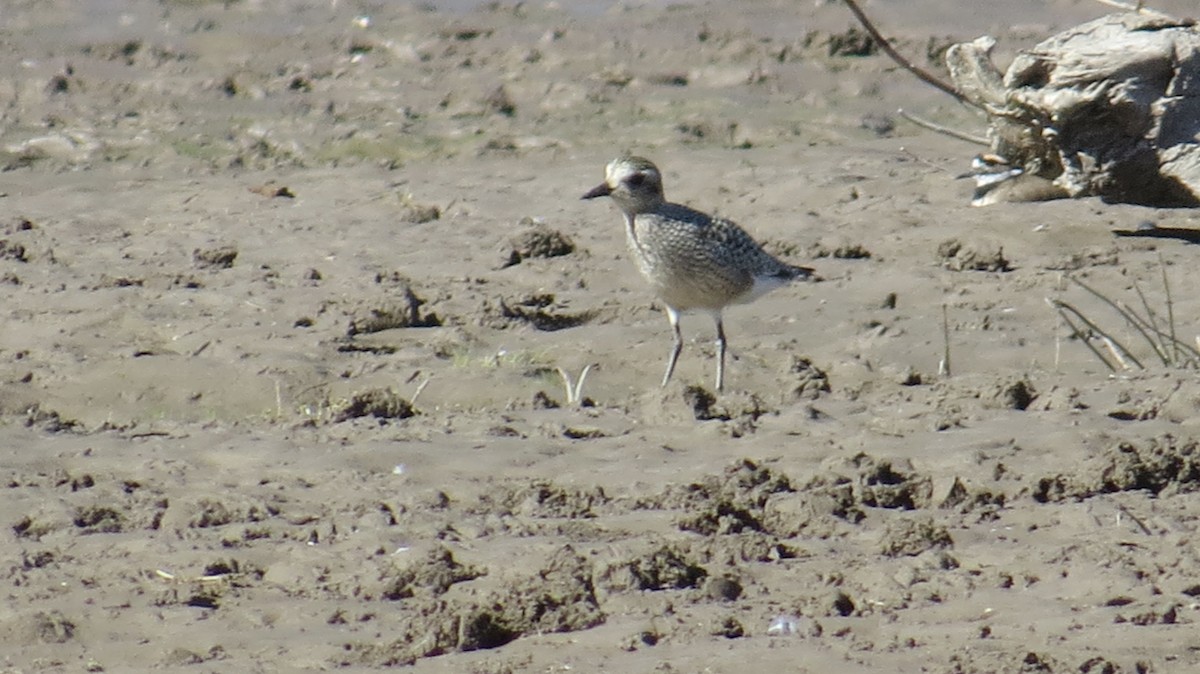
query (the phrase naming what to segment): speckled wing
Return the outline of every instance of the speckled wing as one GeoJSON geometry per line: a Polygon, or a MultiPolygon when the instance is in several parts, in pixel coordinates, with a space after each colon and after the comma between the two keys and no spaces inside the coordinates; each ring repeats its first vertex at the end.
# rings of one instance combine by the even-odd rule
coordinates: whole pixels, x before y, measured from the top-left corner
{"type": "Polygon", "coordinates": [[[743,229],[733,221],[722,218],[704,216],[708,223],[701,228],[701,232],[712,255],[726,264],[730,264],[744,270],[754,277],[774,277],[784,281],[811,276],[813,269],[790,265],[779,260],[768,253],[743,229]]]}
{"type": "Polygon", "coordinates": [[[810,270],[785,264],[764,251],[756,241],[735,223],[669,202],[655,212],[636,216],[637,253],[642,271],[668,303],[682,309],[693,307],[720,307],[732,302],[745,301],[772,287],[777,287],[795,278],[807,275],[810,270]]]}

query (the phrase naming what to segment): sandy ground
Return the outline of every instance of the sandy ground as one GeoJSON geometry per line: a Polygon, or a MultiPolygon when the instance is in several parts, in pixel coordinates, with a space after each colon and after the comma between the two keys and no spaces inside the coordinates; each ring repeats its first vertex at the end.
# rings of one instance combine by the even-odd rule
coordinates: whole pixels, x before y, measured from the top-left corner
{"type": "MultiPolygon", "coordinates": [[[[1189,242],[1113,236],[1145,222],[1187,228],[1192,214],[1081,201],[971,209],[961,173],[977,148],[898,120],[900,106],[948,125],[980,132],[982,121],[877,55],[853,55],[852,19],[838,3],[439,3],[24,0],[0,8],[0,207],[0,449],[4,600],[0,605],[0,669],[17,672],[372,670],[404,664],[419,672],[1194,672],[1200,665],[1196,628],[1200,578],[1197,426],[1200,386],[1192,370],[1163,365],[1140,336],[1070,276],[1134,308],[1146,303],[1167,325],[1166,271],[1178,338],[1194,341],[1200,298],[1189,242]],[[725,394],[714,396],[710,322],[685,317],[686,346],[673,384],[657,386],[669,344],[668,323],[626,258],[621,221],[611,204],[578,200],[625,149],[653,158],[665,171],[668,197],[737,220],[788,262],[816,267],[824,281],[794,285],[726,314],[732,352],[725,394]],[[1148,369],[1110,373],[1046,304],[1066,300],[1130,346],[1148,369]],[[557,368],[576,378],[591,364],[579,405],[567,400],[557,368]]],[[[939,48],[989,32],[1000,38],[997,58],[1107,10],[1097,2],[966,2],[919,0],[866,5],[904,51],[932,69],[939,48]]],[[[1186,14],[1183,0],[1157,7],[1186,14]]]]}

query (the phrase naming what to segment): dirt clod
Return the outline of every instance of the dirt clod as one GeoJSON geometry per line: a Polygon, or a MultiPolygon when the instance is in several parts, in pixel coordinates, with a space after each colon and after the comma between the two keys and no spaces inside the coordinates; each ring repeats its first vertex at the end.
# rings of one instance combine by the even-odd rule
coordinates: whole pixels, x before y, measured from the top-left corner
{"type": "Polygon", "coordinates": [[[964,242],[957,239],[948,239],[939,244],[937,248],[937,257],[945,268],[955,271],[1007,272],[1013,270],[1010,262],[1004,255],[1002,247],[995,244],[976,242],[964,242]]]}
{"type": "Polygon", "coordinates": [[[338,423],[352,419],[370,416],[378,419],[399,420],[407,419],[417,414],[411,403],[390,389],[371,389],[357,393],[336,407],[333,416],[333,422],[338,423]]]}
{"type": "Polygon", "coordinates": [[[436,327],[442,324],[441,318],[434,312],[421,312],[426,301],[418,297],[407,284],[399,289],[400,300],[358,310],[351,319],[347,331],[347,336],[352,337],[362,334],[369,334],[391,329],[436,327]]]}
{"type": "Polygon", "coordinates": [[[197,267],[209,269],[227,269],[232,267],[238,255],[238,249],[233,246],[227,245],[204,249],[196,248],[193,253],[193,259],[197,267]]]}
{"type": "Polygon", "coordinates": [[[509,299],[501,298],[498,303],[498,313],[501,318],[526,324],[540,331],[552,332],[577,327],[590,321],[595,316],[593,311],[569,312],[558,302],[553,294],[542,293],[509,299]]]}
{"type": "Polygon", "coordinates": [[[576,247],[572,240],[560,232],[540,223],[536,223],[529,218],[521,222],[528,227],[513,237],[509,243],[509,249],[501,266],[503,268],[518,264],[527,259],[536,258],[550,258],[568,255],[574,252],[576,247]]]}

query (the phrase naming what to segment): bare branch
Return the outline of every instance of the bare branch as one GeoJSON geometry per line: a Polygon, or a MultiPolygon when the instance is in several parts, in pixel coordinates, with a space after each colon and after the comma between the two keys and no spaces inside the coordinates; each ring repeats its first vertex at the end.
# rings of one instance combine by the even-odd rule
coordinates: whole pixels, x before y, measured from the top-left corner
{"type": "Polygon", "coordinates": [[[1055,309],[1063,321],[1071,330],[1073,336],[1077,338],[1111,371],[1116,371],[1117,369],[1090,341],[1087,335],[1077,327],[1059,301],[1047,297],[1045,300],[1049,305],[1055,309]]]}
{"type": "Polygon", "coordinates": [[[1121,9],[1126,11],[1157,16],[1167,16],[1155,10],[1144,8],[1145,0],[1139,0],[1135,3],[1123,2],[1119,0],[1095,0],[1098,2],[1105,5],[1121,9]]]}
{"type": "Polygon", "coordinates": [[[951,96],[960,102],[975,107],[980,107],[975,102],[971,101],[954,87],[925,70],[915,65],[897,51],[883,35],[878,31],[859,6],[856,0],[843,0],[862,26],[886,54],[899,65],[910,72],[923,81],[951,96]]]}
{"type": "Polygon", "coordinates": [[[986,138],[946,127],[913,115],[902,109],[898,109],[897,114],[906,120],[920,127],[958,139],[984,146],[989,147],[990,143],[986,138]]]}

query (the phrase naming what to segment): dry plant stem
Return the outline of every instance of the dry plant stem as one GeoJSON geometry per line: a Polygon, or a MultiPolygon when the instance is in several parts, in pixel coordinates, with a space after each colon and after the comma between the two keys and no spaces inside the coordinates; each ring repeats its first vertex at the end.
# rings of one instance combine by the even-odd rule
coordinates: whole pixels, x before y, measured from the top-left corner
{"type": "Polygon", "coordinates": [[[572,382],[571,376],[561,367],[557,367],[556,369],[563,383],[568,405],[575,405],[580,403],[582,399],[582,392],[586,379],[594,364],[588,364],[582,370],[578,381],[572,382]]]}
{"type": "Polygon", "coordinates": [[[565,369],[561,367],[556,367],[557,374],[558,373],[563,384],[568,405],[572,404],[573,400],[573,385],[571,377],[566,371],[565,369]]]}
{"type": "MultiPolygon", "coordinates": [[[[1126,315],[1126,320],[1134,326],[1152,346],[1153,350],[1164,366],[1172,366],[1172,360],[1166,350],[1164,339],[1165,335],[1154,325],[1148,324],[1146,320],[1123,303],[1118,304],[1126,315]]],[[[1150,314],[1151,321],[1154,314],[1150,314]]]]}
{"type": "Polygon", "coordinates": [[[1174,345],[1173,351],[1176,355],[1174,359],[1166,350],[1166,340],[1172,340],[1169,334],[1148,325],[1142,317],[1130,311],[1132,317],[1142,322],[1142,327],[1152,331],[1163,343],[1162,357],[1165,365],[1180,366],[1186,363],[1193,363],[1200,359],[1200,350],[1182,340],[1174,340],[1170,342],[1174,345]]]}
{"type": "Polygon", "coordinates": [[[980,107],[975,103],[969,100],[953,86],[941,80],[925,70],[913,64],[895,50],[887,39],[878,31],[859,6],[855,0],[843,0],[862,26],[886,54],[899,65],[910,72],[923,81],[953,97],[961,103],[976,107],[980,107]]]}
{"type": "Polygon", "coordinates": [[[1078,319],[1094,333],[1105,339],[1111,340],[1115,347],[1125,354],[1126,357],[1140,369],[1145,369],[1145,367],[1132,353],[1125,345],[1097,325],[1076,308],[1069,304],[1060,300],[1052,300],[1055,307],[1070,313],[1078,319]]]}
{"type": "Polygon", "coordinates": [[[1153,535],[1153,533],[1140,517],[1138,517],[1122,504],[1117,504],[1118,511],[1127,516],[1134,522],[1145,535],[1153,535]]]}
{"type": "Polygon", "coordinates": [[[573,404],[580,404],[582,400],[582,391],[587,377],[593,366],[592,364],[588,364],[583,369],[578,380],[575,385],[573,395],[573,404]]]}
{"type": "Polygon", "coordinates": [[[943,374],[948,377],[952,376],[951,361],[950,338],[950,333],[948,323],[948,312],[947,305],[943,303],[942,308],[944,350],[943,361],[943,374]]]}
{"type": "Polygon", "coordinates": [[[1096,347],[1083,331],[1074,322],[1064,310],[1055,301],[1050,299],[1050,297],[1046,297],[1046,302],[1049,302],[1051,307],[1054,307],[1062,319],[1063,323],[1066,323],[1074,337],[1078,337],[1080,342],[1082,342],[1097,360],[1104,363],[1104,367],[1109,368],[1109,372],[1117,372],[1117,367],[1110,362],[1096,347]]]}
{"type": "Polygon", "coordinates": [[[415,408],[417,400],[421,394],[432,380],[434,376],[430,375],[418,385],[408,404],[414,408],[415,408]]]}
{"type": "Polygon", "coordinates": [[[1131,369],[1129,362],[1125,359],[1109,337],[1105,336],[1101,336],[1102,341],[1112,357],[1116,360],[1123,370],[1127,370],[1131,369]]]}
{"type": "Polygon", "coordinates": [[[1159,252],[1158,257],[1166,299],[1171,342],[1172,342],[1174,355],[1178,358],[1178,350],[1174,345],[1178,343],[1175,330],[1175,321],[1173,307],[1173,301],[1165,265],[1161,252],[1159,252]]]}
{"type": "Polygon", "coordinates": [[[897,110],[897,114],[904,119],[920,127],[958,139],[987,147],[991,145],[986,138],[949,128],[924,119],[911,114],[901,108],[897,110]]]}
{"type": "Polygon", "coordinates": [[[1114,309],[1146,339],[1165,366],[1181,366],[1185,355],[1187,361],[1200,360],[1200,351],[1177,338],[1174,329],[1173,303],[1171,299],[1169,286],[1163,278],[1167,293],[1168,315],[1170,332],[1165,332],[1155,319],[1155,315],[1138,284],[1134,280],[1134,287],[1147,314],[1144,318],[1122,303],[1118,303],[1074,277],[1067,276],[1070,280],[1114,309]],[[1168,352],[1167,342],[1172,344],[1168,352]]]}
{"type": "MultiPolygon", "coordinates": [[[[1136,314],[1128,311],[1119,304],[1108,297],[1072,276],[1068,276],[1068,279],[1105,303],[1116,311],[1129,323],[1134,326],[1147,342],[1151,343],[1152,349],[1155,345],[1155,340],[1142,328],[1142,321],[1135,319],[1136,314]]],[[[1167,359],[1164,359],[1164,365],[1170,365],[1167,359]]],[[[1097,329],[1097,333],[1102,334],[1107,334],[1097,329]]],[[[1121,348],[1128,353],[1128,349],[1121,348]]]]}
{"type": "Polygon", "coordinates": [[[1151,309],[1147,300],[1140,286],[1134,278],[1133,284],[1136,294],[1137,294],[1146,313],[1146,318],[1149,323],[1152,330],[1158,338],[1155,350],[1163,361],[1164,365],[1168,364],[1165,347],[1162,341],[1162,332],[1159,327],[1154,313],[1151,309]]]}
{"type": "Polygon", "coordinates": [[[1075,324],[1061,306],[1059,306],[1059,302],[1050,298],[1045,298],[1045,301],[1058,312],[1064,323],[1070,328],[1072,335],[1076,337],[1111,371],[1116,371],[1117,368],[1111,363],[1105,357],[1090,341],[1087,336],[1075,324]]]}
{"type": "Polygon", "coordinates": [[[1157,15],[1161,15],[1161,13],[1154,10],[1146,9],[1144,0],[1139,0],[1134,4],[1118,1],[1120,0],[1095,0],[1099,3],[1131,12],[1152,14],[1157,15]]]}
{"type": "Polygon", "coordinates": [[[950,170],[945,167],[934,162],[923,158],[913,152],[904,145],[896,150],[912,160],[939,172],[953,176],[958,174],[950,170]]]}

